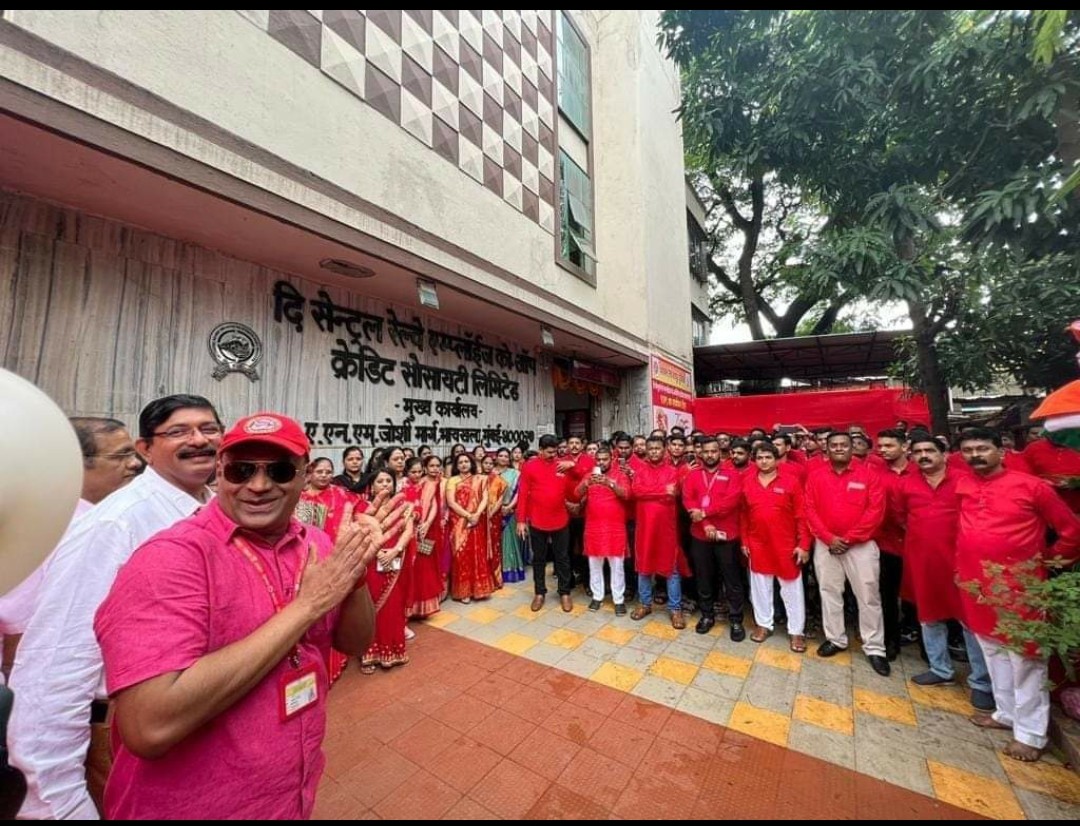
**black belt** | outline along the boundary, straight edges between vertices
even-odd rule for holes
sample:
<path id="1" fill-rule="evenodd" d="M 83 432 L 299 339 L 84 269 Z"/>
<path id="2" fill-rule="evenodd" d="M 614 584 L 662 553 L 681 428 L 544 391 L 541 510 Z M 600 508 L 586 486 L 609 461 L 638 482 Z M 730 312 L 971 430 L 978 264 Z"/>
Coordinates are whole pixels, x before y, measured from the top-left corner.
<path id="1" fill-rule="evenodd" d="M 91 709 L 90 720 L 91 724 L 103 724 L 107 722 L 109 707 L 109 702 L 104 700 L 94 700 L 91 705 Z"/>

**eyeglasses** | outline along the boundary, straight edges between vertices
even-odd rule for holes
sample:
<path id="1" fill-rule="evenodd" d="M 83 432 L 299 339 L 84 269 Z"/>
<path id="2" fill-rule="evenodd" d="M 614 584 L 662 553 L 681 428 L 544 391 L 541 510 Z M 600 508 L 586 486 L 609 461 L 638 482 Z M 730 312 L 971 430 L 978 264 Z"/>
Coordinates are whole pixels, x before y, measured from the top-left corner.
<path id="1" fill-rule="evenodd" d="M 298 468 L 292 463 L 286 460 L 279 460 L 274 462 L 260 462 L 238 461 L 230 462 L 223 465 L 223 475 L 226 481 L 232 484 L 243 484 L 249 482 L 261 468 L 271 481 L 277 484 L 286 484 L 294 480 L 298 473 Z"/>
<path id="2" fill-rule="evenodd" d="M 219 437 L 223 434 L 224 430 L 220 424 L 214 423 L 208 423 L 196 427 L 188 426 L 176 426 L 163 431 L 154 431 L 151 435 L 165 438 L 170 440 L 177 441 L 187 438 L 197 431 L 200 434 L 208 439 Z"/>
<path id="3" fill-rule="evenodd" d="M 129 461 L 137 456 L 137 453 L 134 449 L 130 450 L 107 454 L 101 454 L 92 458 L 108 459 L 123 462 Z"/>

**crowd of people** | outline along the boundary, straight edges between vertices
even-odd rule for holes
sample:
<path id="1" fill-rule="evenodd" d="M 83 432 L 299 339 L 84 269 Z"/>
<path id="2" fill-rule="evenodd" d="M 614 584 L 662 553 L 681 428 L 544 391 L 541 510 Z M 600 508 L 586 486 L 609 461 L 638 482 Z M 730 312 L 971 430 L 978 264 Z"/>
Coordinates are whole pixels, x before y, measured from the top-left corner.
<path id="1" fill-rule="evenodd" d="M 73 419 L 84 454 L 83 500 L 63 539 L 36 574 L 0 601 L 0 624 L 17 699 L 8 741 L 13 763 L 25 773 L 30 790 L 20 816 L 27 818 L 309 817 L 321 772 L 326 692 L 352 659 L 363 675 L 408 664 L 409 621 L 432 616 L 448 598 L 469 604 L 533 573 L 532 611 L 544 610 L 552 562 L 560 610 L 570 612 L 577 587 L 599 612 L 610 594 L 615 621 L 640 622 L 665 606 L 673 628 L 707 634 L 723 619 L 731 641 L 762 643 L 784 625 L 791 651 L 804 653 L 813 630 L 822 630 L 816 655 L 828 658 L 848 649 L 851 624 L 874 671 L 887 678 L 902 645 L 919 643 L 929 668 L 912 681 L 927 688 L 955 683 L 954 656 L 968 661 L 974 725 L 1011 730 L 1010 757 L 1031 762 L 1045 749 L 1049 712 L 1046 657 L 1002 632 L 996 596 L 1003 577 L 1013 596 L 1010 610 L 1026 613 L 1024 576 L 1045 577 L 1047 560 L 1080 557 L 1080 522 L 1074 490 L 1048 483 L 1076 473 L 1077 453 L 1036 437 L 1019 453 L 994 430 L 967 428 L 953 444 L 903 422 L 872 437 L 856 426 L 791 432 L 614 434 L 605 443 L 543 435 L 536 446 L 454 448 L 443 458 L 427 446 L 344 450 L 339 474 L 331 458 L 316 458 L 300 424 L 274 412 L 244 417 L 227 430 L 208 399 L 180 394 L 154 400 L 140 414 L 137 439 L 113 419 Z"/>

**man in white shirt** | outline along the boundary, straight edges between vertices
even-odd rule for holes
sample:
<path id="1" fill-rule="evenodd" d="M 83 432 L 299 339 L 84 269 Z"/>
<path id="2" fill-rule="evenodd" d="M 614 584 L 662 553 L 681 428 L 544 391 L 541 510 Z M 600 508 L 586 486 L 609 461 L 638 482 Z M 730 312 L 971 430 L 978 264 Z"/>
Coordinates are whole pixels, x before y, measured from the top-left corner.
<path id="1" fill-rule="evenodd" d="M 111 418 L 78 417 L 69 419 L 77 435 L 83 457 L 83 476 L 81 494 L 69 527 L 94 505 L 135 478 L 143 470 L 143 463 L 136 450 L 132 438 L 123 422 Z M 42 564 L 21 583 L 0 598 L 0 630 L 4 646 L 3 670 L 5 677 L 10 671 L 17 644 L 35 610 L 45 571 L 52 557 L 52 553 Z"/>
<path id="2" fill-rule="evenodd" d="M 153 401 L 140 413 L 137 449 L 149 467 L 142 475 L 101 502 L 73 526 L 54 553 L 44 575 L 37 608 L 20 643 L 10 683 L 17 696 L 8 735 L 11 763 L 25 773 L 29 789 L 19 819 L 96 819 L 108 767 L 107 743 L 91 742 L 91 723 L 105 723 L 107 711 L 102 659 L 92 626 L 95 612 L 108 593 L 119 569 L 144 540 L 191 514 L 210 497 L 205 484 L 212 472 L 223 428 L 211 403 L 200 396 L 174 395 Z"/>

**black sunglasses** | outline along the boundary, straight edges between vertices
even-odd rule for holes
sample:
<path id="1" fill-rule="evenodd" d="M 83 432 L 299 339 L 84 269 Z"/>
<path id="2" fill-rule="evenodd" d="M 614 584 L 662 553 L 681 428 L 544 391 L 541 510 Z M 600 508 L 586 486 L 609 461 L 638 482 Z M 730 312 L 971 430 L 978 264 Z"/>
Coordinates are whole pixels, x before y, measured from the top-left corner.
<path id="1" fill-rule="evenodd" d="M 298 473 L 298 468 L 291 462 L 287 460 L 279 460 L 272 462 L 233 461 L 223 465 L 223 475 L 226 481 L 232 484 L 243 484 L 249 482 L 255 475 L 260 468 L 264 469 L 270 480 L 277 484 L 286 484 L 294 480 Z"/>

